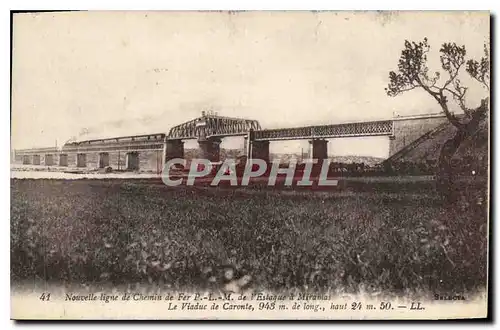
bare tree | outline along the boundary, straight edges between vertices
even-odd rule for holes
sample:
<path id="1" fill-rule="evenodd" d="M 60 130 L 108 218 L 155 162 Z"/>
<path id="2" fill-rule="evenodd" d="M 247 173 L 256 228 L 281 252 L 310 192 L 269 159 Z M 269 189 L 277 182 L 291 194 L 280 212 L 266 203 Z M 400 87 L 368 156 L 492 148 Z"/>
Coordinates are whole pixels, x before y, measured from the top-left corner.
<path id="1" fill-rule="evenodd" d="M 472 78 L 483 86 L 489 93 L 490 83 L 490 59 L 489 44 L 484 44 L 484 56 L 478 61 L 471 59 L 466 62 L 466 46 L 459 46 L 455 43 L 444 43 L 440 50 L 440 62 L 446 77 L 441 77 L 441 72 L 430 74 L 427 64 L 427 55 L 430 49 L 427 38 L 420 42 L 411 42 L 406 40 L 398 65 L 398 70 L 389 72 L 389 83 L 386 89 L 387 94 L 392 97 L 414 89 L 421 88 L 437 101 L 449 121 L 457 130 L 455 135 L 443 144 L 439 159 L 437 173 L 441 183 L 448 185 L 451 179 L 451 160 L 463 141 L 477 131 L 480 122 L 487 114 L 489 110 L 489 97 L 483 98 L 478 106 L 470 109 L 466 104 L 466 99 L 468 88 L 460 81 L 460 74 L 465 70 Z M 449 99 L 452 99 L 465 114 L 457 116 L 450 109 Z"/>

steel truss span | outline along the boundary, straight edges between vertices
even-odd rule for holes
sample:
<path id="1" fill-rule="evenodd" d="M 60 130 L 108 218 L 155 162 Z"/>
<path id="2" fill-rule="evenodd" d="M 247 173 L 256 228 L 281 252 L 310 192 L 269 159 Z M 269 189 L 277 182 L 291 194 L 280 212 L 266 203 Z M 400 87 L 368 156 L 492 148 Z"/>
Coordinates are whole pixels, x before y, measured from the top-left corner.
<path id="1" fill-rule="evenodd" d="M 274 129 L 259 130 L 254 132 L 254 140 L 280 140 L 303 139 L 326 138 L 364 136 L 389 136 L 393 135 L 393 120 L 383 120 L 385 121 L 364 122 L 327 125 L 313 126 L 292 128 Z"/>
<path id="2" fill-rule="evenodd" d="M 261 128 L 259 123 L 255 120 L 243 119 L 209 115 L 209 116 L 200 117 L 176 126 L 171 129 L 168 135 L 168 139 L 172 140 L 179 139 L 194 139 L 214 137 L 221 137 L 237 135 L 246 135 L 251 130 L 260 130 Z"/>

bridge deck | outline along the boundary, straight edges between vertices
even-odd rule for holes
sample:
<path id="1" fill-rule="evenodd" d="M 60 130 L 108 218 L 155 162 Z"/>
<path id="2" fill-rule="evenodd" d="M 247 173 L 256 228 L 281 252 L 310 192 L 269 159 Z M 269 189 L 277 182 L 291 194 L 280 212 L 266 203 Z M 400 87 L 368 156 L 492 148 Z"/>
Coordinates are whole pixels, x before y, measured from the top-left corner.
<path id="1" fill-rule="evenodd" d="M 393 120 L 384 120 L 382 121 L 362 122 L 313 126 L 290 128 L 274 129 L 270 129 L 255 131 L 254 140 L 288 140 L 303 139 L 326 138 L 344 137 L 365 136 L 389 136 L 393 135 Z"/>
<path id="2" fill-rule="evenodd" d="M 15 150 L 15 155 L 29 155 L 48 154 L 62 152 L 85 152 L 123 150 L 161 150 L 165 140 L 204 139 L 212 137 L 221 138 L 231 136 L 245 136 L 253 132 L 252 140 L 260 141 L 287 140 L 350 137 L 375 136 L 394 136 L 394 129 L 395 121 L 404 120 L 415 120 L 445 117 L 441 112 L 432 114 L 423 114 L 411 116 L 397 117 L 387 120 L 345 123 L 287 128 L 267 129 L 262 129 L 258 121 L 249 119 L 225 117 L 209 114 L 173 127 L 167 135 L 163 133 L 83 141 L 65 144 L 62 150 L 54 148 L 38 148 L 19 150 Z"/>
<path id="3" fill-rule="evenodd" d="M 195 139 L 193 138 L 203 139 L 209 137 L 219 137 L 245 135 L 252 129 L 257 130 L 261 128 L 258 121 L 254 120 L 239 118 L 224 117 L 213 115 L 203 115 L 203 116 L 176 126 L 170 130 L 167 138 L 171 140 L 176 139 Z"/>

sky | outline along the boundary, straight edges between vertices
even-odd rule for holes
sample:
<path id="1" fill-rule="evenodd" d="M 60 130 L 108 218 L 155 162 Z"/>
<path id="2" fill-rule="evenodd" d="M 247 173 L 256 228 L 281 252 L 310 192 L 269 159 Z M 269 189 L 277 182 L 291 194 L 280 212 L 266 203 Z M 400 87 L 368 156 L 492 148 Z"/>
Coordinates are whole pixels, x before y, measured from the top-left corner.
<path id="1" fill-rule="evenodd" d="M 479 58 L 482 54 L 484 42 L 489 39 L 489 13 L 441 12 L 414 13 L 339 12 L 89 12 L 18 14 L 14 15 L 12 82 L 12 148 L 59 146 L 72 137 L 83 139 L 166 132 L 173 126 L 200 116 L 202 110 L 212 110 L 223 116 L 257 119 L 263 128 L 274 128 L 392 118 L 393 114 L 406 115 L 440 112 L 433 98 L 421 91 L 412 91 L 393 98 L 387 96 L 384 89 L 387 85 L 389 71 L 395 70 L 405 39 L 419 41 L 427 37 L 432 48 L 428 58 L 431 70 L 440 70 L 438 49 L 443 42 L 455 42 L 466 45 L 468 57 Z M 335 139 L 329 142 L 330 154 L 341 155 L 351 154 L 384 157 L 388 154 L 388 138 Z M 307 141 L 271 143 L 271 152 L 289 151 L 298 152 L 307 146 Z M 222 146 L 233 147 L 243 143 L 236 139 L 227 139 Z M 479 98 L 480 91 L 471 88 L 470 103 Z M 187 146 L 196 145 L 192 140 Z"/>

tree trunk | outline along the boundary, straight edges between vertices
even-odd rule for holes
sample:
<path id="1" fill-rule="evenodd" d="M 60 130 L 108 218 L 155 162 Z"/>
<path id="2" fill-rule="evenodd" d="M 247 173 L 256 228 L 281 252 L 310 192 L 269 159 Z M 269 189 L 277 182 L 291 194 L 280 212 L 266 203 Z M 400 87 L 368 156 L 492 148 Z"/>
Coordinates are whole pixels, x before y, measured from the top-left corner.
<path id="1" fill-rule="evenodd" d="M 437 175 L 437 183 L 439 192 L 443 195 L 448 202 L 454 199 L 454 191 L 452 184 L 454 180 L 454 172 L 452 166 L 452 159 L 462 143 L 468 136 L 463 130 L 458 130 L 455 135 L 444 143 L 441 149 L 438 162 Z"/>
<path id="2" fill-rule="evenodd" d="M 452 167 L 452 159 L 463 142 L 477 131 L 480 122 L 483 117 L 484 113 L 483 111 L 476 111 L 472 116 L 471 120 L 461 129 L 458 129 L 454 137 L 451 138 L 444 143 L 441 149 L 438 162 L 437 175 L 437 181 L 438 189 L 443 195 L 448 202 L 453 202 L 457 196 L 456 195 L 453 183 L 455 174 Z"/>

